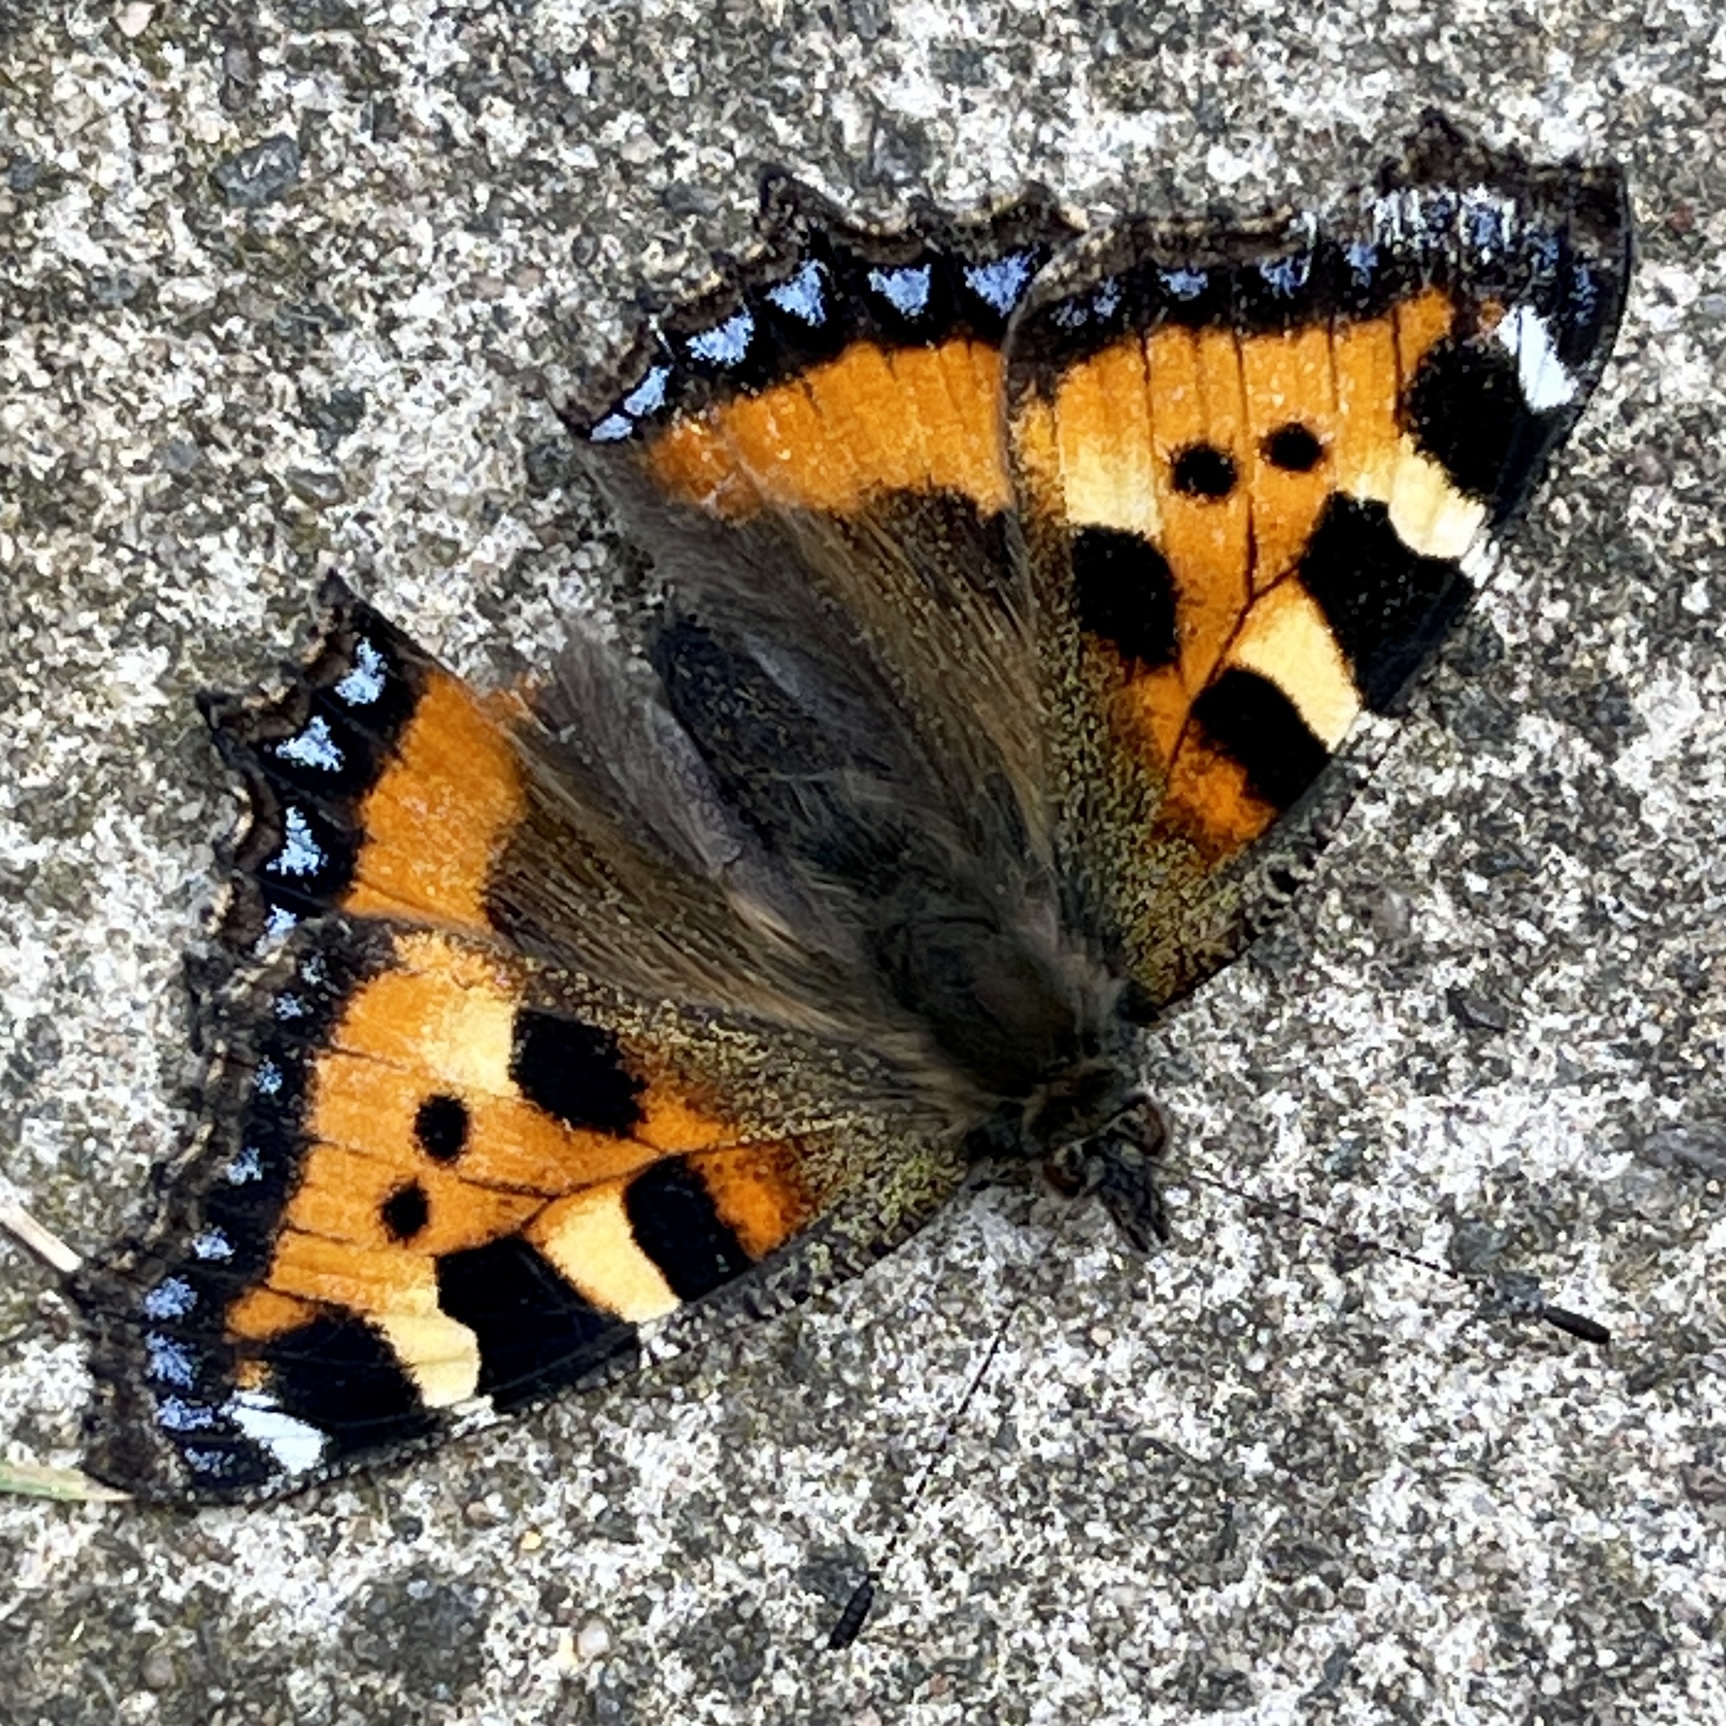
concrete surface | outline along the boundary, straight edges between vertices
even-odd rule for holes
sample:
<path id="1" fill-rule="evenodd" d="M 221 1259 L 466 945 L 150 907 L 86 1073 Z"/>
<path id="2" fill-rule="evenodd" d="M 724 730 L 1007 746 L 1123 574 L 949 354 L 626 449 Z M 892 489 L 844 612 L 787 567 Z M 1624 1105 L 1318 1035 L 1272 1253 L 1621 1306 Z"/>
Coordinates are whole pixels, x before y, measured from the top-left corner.
<path id="1" fill-rule="evenodd" d="M 316 576 L 333 564 L 465 672 L 494 677 L 545 651 L 614 555 L 568 475 L 546 394 L 612 351 L 633 284 L 677 285 L 746 232 L 755 163 L 775 159 L 878 211 L 921 189 L 963 203 L 1040 176 L 1090 212 L 1312 195 L 1370 171 L 1426 104 L 1542 154 L 1615 154 L 1631 167 L 1643 249 L 1618 356 L 1566 462 L 1301 912 L 1169 1025 L 1152 1050 L 1190 1156 L 1307 1209 L 1433 1256 L 1488 1250 L 1614 1328 L 1610 1353 L 1480 1315 L 1468 1291 L 1394 1260 L 1344 1264 L 1337 1240 L 1205 1194 L 1185 1194 L 1169 1254 L 1131 1262 L 1092 1213 L 985 1194 L 876 1271 L 789 1319 L 416 1463 L 257 1514 L 0 1502 L 0 1721 L 56 1723 L 721 1722 L 1707 1722 L 1726 1718 L 1725 867 L 1721 333 L 1726 330 L 1726 32 L 1699 0 L 1220 7 L 940 3 L 355 6 L 332 0 L 54 8 L 0 4 L 0 1075 L 0 1153 L 10 1190 L 79 1247 L 101 1243 L 184 1127 L 181 962 L 213 894 L 212 843 L 235 807 L 190 697 L 257 679 L 306 627 Z M 71 1462 L 83 1367 L 47 1277 L 0 1244 L 0 1440 L 7 1458 Z M 814 1651 L 998 1325 L 996 1368 L 945 1449 L 852 1652 Z"/>

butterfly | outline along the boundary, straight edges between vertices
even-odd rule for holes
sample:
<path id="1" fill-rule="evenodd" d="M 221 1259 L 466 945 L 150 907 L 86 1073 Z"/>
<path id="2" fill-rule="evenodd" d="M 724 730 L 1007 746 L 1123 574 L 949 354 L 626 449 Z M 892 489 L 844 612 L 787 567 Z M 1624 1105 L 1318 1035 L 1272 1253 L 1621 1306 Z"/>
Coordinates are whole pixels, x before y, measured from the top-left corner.
<path id="1" fill-rule="evenodd" d="M 622 1370 L 730 1313 L 768 1311 L 891 1250 L 983 1166 L 1013 1161 L 1101 1202 L 1139 1248 L 1163 1231 L 1157 1165 L 1170 1131 L 1134 1060 L 1140 1031 L 1235 956 L 1295 892 L 1424 664 L 1491 571 L 1493 546 L 1578 418 L 1611 352 L 1631 262 L 1625 181 L 1614 166 L 1540 166 L 1477 146 L 1434 117 L 1374 184 L 1314 211 L 1235 226 L 1130 218 L 1087 232 L 1042 191 L 968 218 L 921 206 L 899 227 L 866 226 L 782 174 L 765 177 L 758 246 L 697 296 L 648 318 L 615 383 L 566 415 L 584 464 L 659 583 L 654 605 L 569 643 L 531 682 L 487 692 L 464 683 L 333 578 L 314 650 L 270 694 L 205 702 L 217 746 L 248 791 L 215 975 L 201 983 L 198 1034 L 209 1059 L 198 1124 L 137 1228 L 70 1278 L 93 1354 L 88 1469 L 129 1493 L 181 1503 L 267 1498 Z"/>

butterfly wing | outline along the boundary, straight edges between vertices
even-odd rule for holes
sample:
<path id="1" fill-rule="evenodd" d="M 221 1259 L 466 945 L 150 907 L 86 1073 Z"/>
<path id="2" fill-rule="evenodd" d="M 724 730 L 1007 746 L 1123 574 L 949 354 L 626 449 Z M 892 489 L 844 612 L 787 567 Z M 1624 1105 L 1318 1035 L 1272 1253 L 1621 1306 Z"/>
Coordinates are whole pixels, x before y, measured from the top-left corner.
<path id="1" fill-rule="evenodd" d="M 923 211 L 893 233 L 851 225 L 809 194 L 776 179 L 768 183 L 762 249 L 748 264 L 728 267 L 712 294 L 661 319 L 643 339 L 626 388 L 572 423 L 629 535 L 652 555 L 671 597 L 647 647 L 669 710 L 750 832 L 839 926 L 879 1023 L 903 1013 L 928 1039 L 930 1070 L 959 1077 L 975 1113 L 1076 1057 L 1105 1011 L 1110 980 L 1064 940 L 1058 908 L 1037 643 L 1017 541 L 1001 417 L 1001 341 L 1011 312 L 1074 230 L 1044 199 L 1033 197 L 966 224 Z"/>
<path id="2" fill-rule="evenodd" d="M 620 834 L 571 767 L 548 810 L 539 781 L 557 747 L 517 697 L 479 697 L 368 608 L 334 587 L 321 645 L 279 699 L 211 704 L 219 744 L 249 783 L 251 808 L 224 933 L 237 962 L 229 979 L 207 981 L 202 1026 L 210 1062 L 199 1129 L 142 1232 L 96 1258 L 74 1286 L 94 1338 L 90 1466 L 104 1480 L 153 1497 L 216 1499 L 265 1495 L 628 1365 L 646 1330 L 683 1322 L 686 1309 L 763 1282 L 762 1263 L 817 1226 L 830 1269 L 882 1251 L 948 1194 L 962 1175 L 882 1054 L 698 1002 L 708 969 L 747 968 L 761 929 L 728 910 L 712 876 L 668 860 L 652 834 Z M 524 828 L 555 825 L 566 891 L 579 893 L 601 957 L 615 944 L 662 979 L 646 1000 L 536 959 L 534 913 L 509 891 Z M 785 979 L 766 961 L 733 992 L 774 1000 Z M 808 1282 L 813 1256 L 770 1277 L 781 1292 Z M 625 936 L 675 897 L 666 925 Z M 682 843 L 706 831 L 686 810 Z"/>
<path id="3" fill-rule="evenodd" d="M 1383 738 L 1382 721 L 1487 575 L 1492 534 L 1513 516 L 1583 409 L 1612 345 L 1628 276 L 1629 222 L 1623 179 L 1615 169 L 1539 168 L 1471 146 L 1436 119 L 1412 142 L 1406 163 L 1329 214 L 1228 232 L 1175 231 L 1132 220 L 1075 245 L 1038 279 L 1011 332 L 1007 373 L 1012 451 L 1057 747 L 1060 846 L 1072 913 L 1140 984 L 1147 1010 L 1179 996 L 1227 960 L 1279 906 L 1325 836 L 1361 765 L 1360 732 Z"/>

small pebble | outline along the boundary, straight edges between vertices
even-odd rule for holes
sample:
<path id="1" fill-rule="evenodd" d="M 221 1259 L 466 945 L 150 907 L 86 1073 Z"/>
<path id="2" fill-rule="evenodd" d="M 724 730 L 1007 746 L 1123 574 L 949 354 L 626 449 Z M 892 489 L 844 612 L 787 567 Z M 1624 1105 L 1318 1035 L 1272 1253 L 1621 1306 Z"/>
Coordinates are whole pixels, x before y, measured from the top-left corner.
<path id="1" fill-rule="evenodd" d="M 288 469 L 282 477 L 291 492 L 302 501 L 315 507 L 323 507 L 343 502 L 344 492 L 340 476 L 326 471 L 301 468 Z"/>
<path id="2" fill-rule="evenodd" d="M 145 1688 L 158 1692 L 167 1690 L 174 1684 L 176 1675 L 172 1657 L 166 1649 L 158 1645 L 150 1649 L 143 1658 L 140 1676 Z"/>

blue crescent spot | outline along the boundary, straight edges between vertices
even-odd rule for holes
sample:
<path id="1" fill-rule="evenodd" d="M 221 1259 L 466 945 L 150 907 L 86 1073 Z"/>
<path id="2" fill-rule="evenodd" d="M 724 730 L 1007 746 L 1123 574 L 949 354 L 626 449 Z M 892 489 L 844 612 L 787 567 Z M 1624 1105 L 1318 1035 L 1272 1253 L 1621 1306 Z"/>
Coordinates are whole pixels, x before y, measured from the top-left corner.
<path id="1" fill-rule="evenodd" d="M 172 1432 L 195 1432 L 212 1430 L 220 1420 L 219 1411 L 207 1405 L 193 1403 L 179 1397 L 167 1396 L 160 1399 L 157 1405 L 157 1421 L 165 1429 Z"/>
<path id="2" fill-rule="evenodd" d="M 612 413 L 593 426 L 588 433 L 590 441 L 603 443 L 623 440 L 629 437 L 634 429 L 633 422 L 621 413 Z"/>
<path id="3" fill-rule="evenodd" d="M 744 309 L 713 328 L 687 338 L 685 344 L 688 352 L 696 359 L 721 366 L 736 366 L 746 357 L 755 327 L 753 315 Z"/>
<path id="4" fill-rule="evenodd" d="M 281 876 L 305 877 L 316 874 L 328 859 L 312 835 L 309 823 L 303 811 L 296 806 L 290 805 L 285 808 L 283 816 L 283 841 L 279 850 L 265 865 L 268 872 Z"/>
<path id="5" fill-rule="evenodd" d="M 1208 283 L 1207 272 L 1195 268 L 1181 267 L 1176 269 L 1159 271 L 1160 279 L 1167 290 L 1178 299 L 1191 300 L 1202 294 Z"/>
<path id="6" fill-rule="evenodd" d="M 822 270 L 817 261 L 811 260 L 804 263 L 792 277 L 768 289 L 766 296 L 775 306 L 812 327 L 818 327 L 825 323 L 828 315 L 824 301 L 824 286 Z"/>
<path id="7" fill-rule="evenodd" d="M 1023 295 L 1032 277 L 1032 259 L 1029 253 L 1017 251 L 987 263 L 967 266 L 964 272 L 966 284 L 976 296 L 1004 317 L 1015 306 Z"/>
<path id="8" fill-rule="evenodd" d="M 280 1066 L 272 1060 L 266 1058 L 258 1063 L 254 1076 L 254 1088 L 257 1095 L 271 1097 L 279 1094 L 283 1088 L 284 1076 Z"/>
<path id="9" fill-rule="evenodd" d="M 197 1381 L 197 1357 L 193 1350 L 179 1340 L 154 1332 L 148 1332 L 143 1336 L 147 1359 L 146 1371 L 149 1377 L 183 1388 L 191 1388 Z"/>
<path id="10" fill-rule="evenodd" d="M 220 1229 L 210 1228 L 193 1237 L 191 1249 L 195 1257 L 204 1262 L 224 1262 L 234 1257 L 234 1247 L 226 1235 Z"/>
<path id="11" fill-rule="evenodd" d="M 246 1146 L 225 1166 L 224 1175 L 229 1184 L 238 1186 L 263 1179 L 263 1162 L 261 1153 L 254 1146 Z"/>
<path id="12" fill-rule="evenodd" d="M 1310 275 L 1312 257 L 1307 252 L 1283 259 L 1260 261 L 1259 272 L 1263 280 L 1280 296 L 1291 297 L 1304 287 Z"/>
<path id="13" fill-rule="evenodd" d="M 385 686 L 386 663 L 381 653 L 368 639 L 362 637 L 355 644 L 354 665 L 334 687 L 334 692 L 339 699 L 350 706 L 365 706 L 374 703 L 382 696 Z"/>
<path id="14" fill-rule="evenodd" d="M 184 1277 L 172 1276 L 163 1280 L 145 1294 L 141 1303 L 141 1309 L 147 1317 L 158 1321 L 183 1317 L 197 1305 L 197 1295 L 191 1284 Z"/>
<path id="15" fill-rule="evenodd" d="M 657 411 L 665 402 L 671 369 L 663 364 L 652 367 L 637 386 L 623 398 L 621 405 L 623 411 L 632 416 L 639 417 Z"/>
<path id="16" fill-rule="evenodd" d="M 927 265 L 901 267 L 889 270 L 871 269 L 867 279 L 870 287 L 884 298 L 904 317 L 913 318 L 922 314 L 929 301 L 932 283 L 932 269 Z"/>
<path id="17" fill-rule="evenodd" d="M 214 1449 L 198 1446 L 187 1446 L 182 1449 L 181 1454 L 188 1467 L 198 1474 L 217 1478 L 232 1475 L 241 1469 L 245 1460 L 237 1451 Z"/>
<path id="18" fill-rule="evenodd" d="M 321 771 L 333 773 L 340 772 L 344 764 L 344 753 L 334 741 L 328 722 L 320 715 L 313 715 L 301 732 L 276 744 L 273 749 L 278 758 Z"/>
<path id="19" fill-rule="evenodd" d="M 280 942 L 301 920 L 297 914 L 282 906 L 270 906 L 264 928 L 256 945 L 260 951 Z"/>

